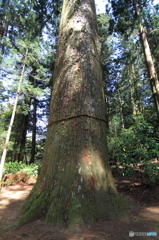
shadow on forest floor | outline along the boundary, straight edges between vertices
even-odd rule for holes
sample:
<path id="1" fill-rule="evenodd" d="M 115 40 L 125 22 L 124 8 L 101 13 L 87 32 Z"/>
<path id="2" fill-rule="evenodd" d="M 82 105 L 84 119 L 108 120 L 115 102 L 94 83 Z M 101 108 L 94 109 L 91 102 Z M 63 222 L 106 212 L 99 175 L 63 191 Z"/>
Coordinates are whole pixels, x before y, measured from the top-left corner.
<path id="1" fill-rule="evenodd" d="M 124 221 L 119 222 L 103 221 L 97 222 L 94 227 L 84 230 L 81 233 L 75 234 L 65 229 L 54 227 L 51 225 L 46 225 L 44 221 L 41 219 L 35 221 L 27 224 L 20 228 L 21 229 L 6 232 L 2 232 L 0 236 L 0 240 L 20 240 L 24 239 L 29 240 L 118 240 L 131 239 L 136 240 L 140 238 L 137 236 L 129 237 L 129 231 L 138 232 L 158 232 L 158 235 L 155 237 L 149 236 L 141 237 L 141 239 L 151 240 L 154 239 L 159 240 L 159 186 L 150 187 L 150 186 L 140 183 L 133 175 L 128 177 L 123 177 L 116 173 L 114 173 L 115 180 L 118 190 L 122 196 L 126 198 L 130 202 L 129 213 L 129 219 Z M 18 184 L 7 186 L 2 188 L 0 194 L 0 230 L 2 230 L 4 226 L 6 226 L 12 221 L 18 217 L 17 210 L 20 204 L 26 197 L 32 188 L 34 181 L 27 184 Z"/>

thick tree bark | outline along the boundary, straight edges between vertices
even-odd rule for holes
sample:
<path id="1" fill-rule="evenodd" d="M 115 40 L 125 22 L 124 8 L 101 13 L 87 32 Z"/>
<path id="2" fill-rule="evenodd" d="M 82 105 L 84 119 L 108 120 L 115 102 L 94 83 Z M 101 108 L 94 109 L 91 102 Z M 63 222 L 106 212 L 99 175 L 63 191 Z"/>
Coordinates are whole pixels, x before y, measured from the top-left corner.
<path id="1" fill-rule="evenodd" d="M 36 184 L 28 197 L 21 206 L 21 210 L 25 214 L 9 228 L 16 228 L 44 214 L 46 222 L 58 225 L 64 225 L 73 231 L 79 231 L 84 227 L 89 226 L 99 219 L 116 220 L 126 216 L 125 203 L 118 193 L 115 186 L 108 163 L 107 149 L 106 144 L 106 114 L 105 99 L 103 90 L 102 73 L 100 62 L 100 47 L 97 30 L 94 0 L 64 0 L 60 28 L 57 57 L 55 68 L 49 121 L 43 163 L 39 177 Z"/>

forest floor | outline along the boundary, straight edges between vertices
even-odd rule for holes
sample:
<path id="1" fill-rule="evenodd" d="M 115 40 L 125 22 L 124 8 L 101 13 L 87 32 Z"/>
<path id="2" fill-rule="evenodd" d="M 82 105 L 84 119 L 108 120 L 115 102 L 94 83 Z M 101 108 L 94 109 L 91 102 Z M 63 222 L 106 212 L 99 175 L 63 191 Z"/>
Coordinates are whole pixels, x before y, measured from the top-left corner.
<path id="1" fill-rule="evenodd" d="M 129 213 L 129 219 L 119 222 L 118 221 L 114 222 L 109 221 L 97 222 L 93 228 L 86 229 L 81 232 L 77 234 L 71 232 L 66 229 L 58 228 L 44 223 L 43 219 L 39 219 L 25 225 L 17 230 L 7 231 L 3 231 L 3 228 L 8 225 L 18 217 L 17 209 L 18 209 L 21 203 L 26 197 L 29 193 L 35 183 L 35 179 L 30 179 L 28 183 L 21 183 L 8 186 L 2 187 L 0 191 L 0 240 L 70 240 L 115 240 L 134 239 L 132 240 L 141 239 L 151 240 L 154 239 L 159 240 L 159 189 L 159 185 L 152 187 L 140 183 L 133 175 L 128 178 L 124 178 L 118 174 L 114 174 L 115 180 L 118 190 L 122 196 L 126 198 L 130 202 Z M 136 236 L 130 237 L 129 234 L 130 231 L 137 232 L 157 232 L 158 235 L 154 237 L 150 236 Z"/>

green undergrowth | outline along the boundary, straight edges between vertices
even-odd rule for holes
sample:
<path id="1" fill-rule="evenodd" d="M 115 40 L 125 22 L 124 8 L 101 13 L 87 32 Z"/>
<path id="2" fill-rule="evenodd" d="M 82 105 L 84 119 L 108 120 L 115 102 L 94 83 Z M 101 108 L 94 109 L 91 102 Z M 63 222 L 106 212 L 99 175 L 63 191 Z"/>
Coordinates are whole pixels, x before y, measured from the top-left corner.
<path id="1" fill-rule="evenodd" d="M 159 160 L 159 128 L 153 126 L 149 123 L 142 119 L 140 119 L 129 128 L 125 128 L 115 133 L 113 129 L 110 129 L 108 140 L 109 158 L 111 166 L 115 166 L 119 173 L 124 176 L 127 175 L 131 175 L 137 168 L 142 175 L 141 177 L 147 179 L 147 183 L 151 185 L 159 184 L 159 164 L 157 160 Z"/>
<path id="2" fill-rule="evenodd" d="M 5 163 L 4 168 L 3 176 L 10 173 L 16 174 L 14 173 L 21 172 L 26 173 L 30 176 L 37 176 L 40 170 L 40 167 L 36 164 L 32 164 L 28 165 L 22 162 L 14 161 L 16 162 L 9 162 Z"/>

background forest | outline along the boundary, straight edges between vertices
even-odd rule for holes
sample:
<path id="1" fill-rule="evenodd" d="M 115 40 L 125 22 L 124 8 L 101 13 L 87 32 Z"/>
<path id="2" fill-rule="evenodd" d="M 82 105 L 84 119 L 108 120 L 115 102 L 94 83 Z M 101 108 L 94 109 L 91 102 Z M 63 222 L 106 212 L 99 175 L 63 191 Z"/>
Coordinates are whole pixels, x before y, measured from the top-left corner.
<path id="1" fill-rule="evenodd" d="M 148 174 L 150 182 L 153 184 L 159 181 L 159 170 L 157 164 L 149 164 L 153 158 L 157 161 L 159 154 L 159 44 L 159 4 L 155 4 L 149 0 L 109 0 L 106 6 L 106 12 L 97 15 L 98 25 L 101 43 L 101 62 L 103 70 L 103 83 L 105 91 L 105 97 L 107 105 L 108 145 L 110 164 L 116 167 L 121 174 L 130 174 L 138 164 L 144 164 L 145 174 Z M 6 173 L 20 170 L 24 164 L 30 165 L 35 163 L 40 166 L 43 154 L 49 108 L 49 100 L 51 95 L 52 75 L 54 71 L 54 67 L 58 34 L 58 28 L 62 1 L 50 0 L 1 0 L 0 5 L 0 143 L 1 147 L 0 153 L 2 154 L 6 136 L 13 109 L 14 100 L 18 95 L 18 101 L 14 123 L 12 129 L 6 161 Z M 17 91 L 20 80 L 23 80 L 18 91 Z M 37 169 L 34 164 L 34 170 L 36 173 Z"/>

